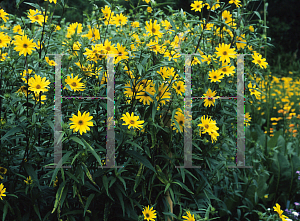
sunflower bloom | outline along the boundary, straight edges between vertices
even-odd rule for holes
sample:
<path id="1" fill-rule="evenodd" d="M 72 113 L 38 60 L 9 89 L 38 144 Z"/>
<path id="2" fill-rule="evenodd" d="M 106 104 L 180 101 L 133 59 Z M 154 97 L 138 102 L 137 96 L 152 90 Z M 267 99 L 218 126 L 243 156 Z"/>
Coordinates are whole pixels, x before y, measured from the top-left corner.
<path id="1" fill-rule="evenodd" d="M 125 122 L 125 123 L 121 125 L 128 125 L 128 129 L 130 129 L 132 127 L 133 129 L 137 128 L 139 129 L 143 127 L 144 120 L 139 121 L 139 116 L 134 116 L 134 113 L 131 113 L 131 116 L 127 111 L 125 115 L 124 113 L 120 119 L 124 120 Z"/>
<path id="2" fill-rule="evenodd" d="M 84 112 L 81 116 L 81 113 L 78 109 L 78 116 L 74 115 L 69 119 L 73 122 L 70 123 L 70 129 L 73 129 L 73 132 L 77 132 L 79 130 L 81 136 L 83 131 L 85 133 L 88 131 L 86 130 L 90 131 L 90 130 L 89 126 L 93 126 L 93 122 L 89 121 L 94 117 L 90 116 L 89 115 L 89 111 L 88 113 Z M 71 125 L 72 124 L 74 125 Z"/>
<path id="3" fill-rule="evenodd" d="M 179 125 L 180 131 L 183 132 L 184 120 L 185 119 L 181 109 L 179 108 L 178 107 L 176 113 L 174 117 L 177 122 Z M 173 127 L 174 125 L 173 130 L 176 130 L 176 133 L 178 133 L 178 130 L 176 126 L 175 122 L 172 122 Z"/>
<path id="4" fill-rule="evenodd" d="M 192 216 L 189 210 L 187 213 L 187 216 L 183 216 L 181 217 L 185 219 L 185 221 L 195 221 L 194 214 Z"/>
<path id="5" fill-rule="evenodd" d="M 19 52 L 19 56 L 21 56 L 23 54 L 25 57 L 27 54 L 31 55 L 31 54 L 34 49 L 34 47 L 37 47 L 36 43 L 33 42 L 33 39 L 29 40 L 25 34 L 24 36 L 18 37 L 15 36 L 16 41 L 15 39 L 14 44 L 17 46 L 13 49 L 15 49 L 15 51 Z"/>
<path id="6" fill-rule="evenodd" d="M 79 78 L 79 80 L 77 75 L 74 79 L 73 74 L 73 73 L 71 74 L 72 78 L 69 77 L 71 76 L 67 76 L 67 80 L 66 78 L 65 81 L 71 88 L 73 90 L 76 92 L 77 91 L 82 91 L 86 90 L 83 88 L 85 87 L 84 83 L 82 83 L 80 82 L 81 78 Z M 65 86 L 64 89 L 67 89 Z"/>
<path id="7" fill-rule="evenodd" d="M 184 83 L 183 81 L 177 81 L 175 84 L 177 85 L 173 85 L 173 87 L 178 95 L 182 96 L 183 95 L 181 94 L 185 92 Z"/>
<path id="8" fill-rule="evenodd" d="M 209 71 L 209 78 L 207 78 L 211 80 L 211 82 L 221 82 L 221 79 L 225 78 L 224 77 L 224 75 L 220 72 L 217 70 L 211 70 L 213 71 Z"/>
<path id="9" fill-rule="evenodd" d="M 28 178 L 25 178 L 27 179 L 23 181 L 28 185 L 30 185 L 34 182 L 33 181 L 31 177 L 30 175 Z"/>
<path id="10" fill-rule="evenodd" d="M 116 26 L 121 26 L 126 25 L 126 24 L 128 20 L 127 16 L 126 18 L 121 12 L 121 14 L 116 14 L 118 15 L 114 16 L 113 20 L 114 18 L 114 24 L 115 22 Z"/>
<path id="11" fill-rule="evenodd" d="M 267 67 L 268 63 L 267 63 L 265 58 L 262 58 L 262 55 L 258 53 L 254 53 L 254 55 L 252 55 L 253 60 L 251 61 L 254 63 L 259 65 L 261 69 L 262 68 L 263 69 Z"/>
<path id="12" fill-rule="evenodd" d="M 230 4 L 235 4 L 238 9 L 241 5 L 240 2 L 241 4 L 240 0 L 230 0 L 229 3 Z"/>
<path id="13" fill-rule="evenodd" d="M 149 204 L 147 208 L 146 206 L 142 212 L 144 216 L 144 219 L 148 221 L 156 221 L 154 220 L 156 217 L 156 211 L 152 209 L 154 208 L 149 209 Z"/>
<path id="14" fill-rule="evenodd" d="M 151 20 L 146 22 L 146 26 L 145 28 L 148 33 L 148 36 L 156 35 L 160 38 L 162 38 L 160 37 L 164 34 L 160 32 L 160 26 L 161 25 L 157 24 L 157 20 L 156 19 L 153 23 L 152 20 L 151 18 Z"/>
<path id="15" fill-rule="evenodd" d="M 7 46 L 10 42 L 11 38 L 7 35 L 6 35 L 2 32 L 0 32 L 0 48 L 3 47 L 7 47 Z"/>
<path id="16" fill-rule="evenodd" d="M 153 102 L 153 100 L 150 96 L 149 94 L 151 94 L 153 97 L 155 94 L 155 89 L 149 85 L 144 89 L 144 90 L 138 93 L 137 94 L 136 98 L 139 99 L 140 102 L 144 102 L 143 103 L 145 106 L 147 102 L 148 105 L 150 105 L 150 102 Z"/>
<path id="17" fill-rule="evenodd" d="M 201 12 L 201 10 L 204 6 L 203 1 L 193 1 L 195 2 L 191 4 L 191 8 L 192 6 L 191 10 L 194 10 L 196 13 L 197 11 Z"/>
<path id="18" fill-rule="evenodd" d="M 4 21 L 5 23 L 8 19 L 7 15 L 8 15 L 10 14 L 6 13 L 2 8 L 0 11 L 0 19 L 1 17 Z"/>
<path id="19" fill-rule="evenodd" d="M 6 196 L 5 191 L 6 193 L 6 188 L 4 188 L 4 184 L 2 182 L 0 185 L 0 196 L 1 200 L 3 200 L 2 196 Z"/>
<path id="20" fill-rule="evenodd" d="M 41 77 L 41 76 L 35 74 L 35 75 L 34 79 L 32 76 L 29 80 L 29 83 L 28 83 L 30 87 L 28 88 L 29 90 L 34 92 L 38 94 L 41 92 L 45 92 L 49 90 L 45 88 L 48 87 L 49 87 L 50 81 L 45 79 L 47 78 L 46 77 L 42 78 Z"/>
<path id="21" fill-rule="evenodd" d="M 221 62 L 231 63 L 230 62 L 230 58 L 234 58 L 236 57 L 236 53 L 234 49 L 230 49 L 231 44 L 226 44 L 222 43 L 222 44 L 223 45 L 219 44 L 219 47 L 216 48 L 217 52 L 215 52 L 219 58 Z"/>
<path id="22" fill-rule="evenodd" d="M 210 88 L 209 88 L 204 96 L 207 97 L 204 101 L 204 105 L 205 107 L 209 106 L 210 108 L 211 104 L 213 107 L 215 103 L 215 99 L 218 99 L 218 97 L 215 97 L 216 93 L 215 90 L 213 93 Z"/>
<path id="23" fill-rule="evenodd" d="M 0 173 L 2 174 L 6 174 L 7 173 L 7 169 L 3 167 L 0 167 Z M 2 122 L 2 119 L 1 120 Z"/>

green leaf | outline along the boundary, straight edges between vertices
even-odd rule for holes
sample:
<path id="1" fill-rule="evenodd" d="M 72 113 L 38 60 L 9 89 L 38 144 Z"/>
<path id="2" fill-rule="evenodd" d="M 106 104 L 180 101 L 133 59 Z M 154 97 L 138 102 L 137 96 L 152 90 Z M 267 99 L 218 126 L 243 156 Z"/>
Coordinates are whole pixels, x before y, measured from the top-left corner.
<path id="1" fill-rule="evenodd" d="M 66 174 L 71 178 L 78 183 L 79 183 L 79 181 L 73 174 L 68 171 L 65 171 Z"/>
<path id="2" fill-rule="evenodd" d="M 84 212 L 83 216 L 85 216 L 85 214 L 91 202 L 95 195 L 96 194 L 90 194 L 86 202 L 85 209 L 84 207 Z"/>
<path id="3" fill-rule="evenodd" d="M 5 218 L 7 214 L 8 208 L 8 202 L 5 202 L 5 204 L 3 210 L 3 214 L 2 221 L 5 221 Z"/>
<path id="4" fill-rule="evenodd" d="M 59 202 L 61 199 L 62 195 L 65 185 L 66 182 L 63 182 L 59 187 L 59 188 L 56 194 L 56 199 L 54 205 L 54 207 L 51 213 L 55 213 L 54 212 L 58 206 Z"/>
<path id="5" fill-rule="evenodd" d="M 39 10 L 40 12 L 40 8 L 39 5 L 34 3 L 24 2 L 24 3 L 29 5 Z"/>
<path id="6" fill-rule="evenodd" d="M 12 129 L 5 134 L 0 140 L 7 140 L 7 136 L 8 138 L 9 136 L 22 131 L 22 128 L 17 126 L 17 127 L 12 128 Z"/>
<path id="7" fill-rule="evenodd" d="M 93 148 L 83 139 L 83 141 L 88 148 L 94 156 L 98 162 L 100 166 L 102 165 L 101 162 L 101 160 L 99 156 Z"/>
<path id="8" fill-rule="evenodd" d="M 190 190 L 189 189 L 186 185 L 181 182 L 177 180 L 176 182 L 172 182 L 178 185 L 184 189 L 188 192 L 192 194 L 195 194 Z"/>
<path id="9" fill-rule="evenodd" d="M 102 178 L 103 184 L 107 193 L 108 197 L 109 196 L 108 187 L 108 180 L 106 175 L 105 174 Z"/>
<path id="10" fill-rule="evenodd" d="M 40 220 L 42 220 L 40 214 L 39 209 L 35 203 L 33 206 L 33 207 Z"/>
<path id="11" fill-rule="evenodd" d="M 144 149 L 136 143 L 132 142 L 127 140 L 127 142 L 126 140 L 124 144 L 128 143 L 132 145 L 137 147 L 143 151 L 144 151 Z"/>
<path id="12" fill-rule="evenodd" d="M 123 218 L 125 215 L 125 208 L 124 203 L 123 196 L 120 190 L 118 189 L 120 188 L 116 188 L 115 191 L 115 192 L 119 199 L 122 209 L 123 213 Z"/>
<path id="13" fill-rule="evenodd" d="M 25 0 L 16 0 L 16 7 L 19 8 L 19 5 Z"/>
<path id="14" fill-rule="evenodd" d="M 132 156 L 132 157 L 136 159 L 154 172 L 156 172 L 154 167 L 152 165 L 147 158 L 141 155 L 137 152 L 132 150 L 128 150 L 127 153 Z"/>

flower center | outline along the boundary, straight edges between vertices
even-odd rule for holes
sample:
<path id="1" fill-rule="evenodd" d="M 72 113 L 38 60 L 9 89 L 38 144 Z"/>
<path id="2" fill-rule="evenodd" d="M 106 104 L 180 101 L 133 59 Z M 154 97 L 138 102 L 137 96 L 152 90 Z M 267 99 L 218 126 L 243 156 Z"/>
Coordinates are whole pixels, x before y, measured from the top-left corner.
<path id="1" fill-rule="evenodd" d="M 224 50 L 223 55 L 227 55 L 227 52 L 225 51 Z"/>
<path id="2" fill-rule="evenodd" d="M 225 68 L 223 68 L 222 71 L 225 72 L 228 70 Z"/>
<path id="3" fill-rule="evenodd" d="M 208 123 L 207 125 L 206 123 L 205 128 L 208 129 L 209 127 Z"/>
<path id="4" fill-rule="evenodd" d="M 218 77 L 215 76 L 212 78 L 216 79 Z"/>
<path id="5" fill-rule="evenodd" d="M 147 212 L 146 217 L 150 217 L 150 216 Z"/>
<path id="6" fill-rule="evenodd" d="M 76 82 L 74 82 L 73 81 L 72 86 L 76 87 L 74 86 L 77 86 Z"/>
<path id="7" fill-rule="evenodd" d="M 27 48 L 29 46 L 27 44 L 23 44 L 23 48 Z"/>
<path id="8" fill-rule="evenodd" d="M 156 29 L 154 28 L 152 28 L 152 32 L 155 33 L 156 31 Z"/>
<path id="9" fill-rule="evenodd" d="M 83 121 L 81 120 L 79 120 L 78 124 L 81 125 L 83 124 Z"/>
<path id="10" fill-rule="evenodd" d="M 40 89 L 41 87 L 42 86 L 38 85 L 37 84 L 36 89 Z"/>
<path id="11" fill-rule="evenodd" d="M 182 126 L 183 122 L 184 121 L 179 121 L 179 125 L 180 123 Z"/>
<path id="12" fill-rule="evenodd" d="M 134 120 L 130 120 L 130 123 L 133 124 L 136 122 Z"/>
<path id="13" fill-rule="evenodd" d="M 261 63 L 261 60 L 256 61 L 259 63 Z"/>
<path id="14" fill-rule="evenodd" d="M 179 86 L 177 88 L 179 91 L 181 87 Z"/>

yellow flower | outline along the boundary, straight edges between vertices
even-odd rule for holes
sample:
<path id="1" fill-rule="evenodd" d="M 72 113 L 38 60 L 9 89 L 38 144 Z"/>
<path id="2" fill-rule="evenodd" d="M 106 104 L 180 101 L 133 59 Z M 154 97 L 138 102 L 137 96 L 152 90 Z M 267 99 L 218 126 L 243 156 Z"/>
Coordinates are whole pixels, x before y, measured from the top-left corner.
<path id="1" fill-rule="evenodd" d="M 0 32 L 0 48 L 3 47 L 7 47 L 7 46 L 10 42 L 11 38 L 7 35 L 6 35 L 2 32 Z"/>
<path id="2" fill-rule="evenodd" d="M 23 33 L 20 25 L 16 25 L 15 27 L 14 25 L 13 31 L 14 33 L 18 33 L 22 35 Z"/>
<path id="3" fill-rule="evenodd" d="M 78 116 L 77 116 L 73 114 L 72 117 L 73 118 L 68 119 L 72 121 L 70 124 L 70 129 L 73 129 L 73 132 L 77 132 L 79 130 L 81 136 L 83 131 L 85 133 L 90 130 L 89 126 L 93 126 L 93 122 L 89 121 L 94 117 L 90 116 L 89 115 L 89 111 L 88 113 L 84 112 L 81 116 L 81 113 L 78 109 Z M 72 124 L 74 125 L 71 125 Z"/>
<path id="4" fill-rule="evenodd" d="M 151 7 L 147 7 L 147 12 L 150 13 L 152 12 L 152 8 Z"/>
<path id="5" fill-rule="evenodd" d="M 25 183 L 29 185 L 31 185 L 33 183 L 33 179 L 32 181 L 31 176 L 30 176 L 25 180 L 24 181 Z"/>
<path id="6" fill-rule="evenodd" d="M 237 6 L 235 7 L 240 7 L 241 6 L 240 2 L 241 4 L 240 0 L 230 0 L 229 3 L 230 4 L 234 4 Z"/>
<path id="7" fill-rule="evenodd" d="M 0 173 L 2 174 L 6 174 L 7 173 L 7 169 L 3 167 L 0 167 Z M 2 123 L 2 118 L 1 121 Z"/>
<path id="8" fill-rule="evenodd" d="M 151 20 L 146 22 L 146 26 L 145 28 L 148 33 L 148 37 L 149 35 L 153 36 L 151 35 L 157 35 L 159 38 L 164 34 L 160 32 L 160 26 L 161 25 L 157 24 L 157 20 L 156 19 L 153 23 L 152 20 L 151 18 Z"/>
<path id="9" fill-rule="evenodd" d="M 5 23 L 8 19 L 7 15 L 10 15 L 7 13 L 2 9 L 0 11 L 0 16 L 4 21 Z"/>
<path id="10" fill-rule="evenodd" d="M 202 1 L 193 1 L 195 2 L 191 4 L 192 9 L 190 10 L 194 10 L 196 13 L 197 11 L 201 12 L 201 10 L 204 6 Z"/>
<path id="11" fill-rule="evenodd" d="M 225 78 L 224 77 L 224 75 L 222 74 L 223 73 L 217 70 L 211 70 L 213 71 L 209 71 L 209 78 L 207 78 L 211 80 L 211 82 L 221 82 L 221 79 Z"/>
<path id="12" fill-rule="evenodd" d="M 252 55 L 253 60 L 251 61 L 256 64 L 257 64 L 263 69 L 267 67 L 268 63 L 267 63 L 265 58 L 262 58 L 262 55 L 258 53 L 254 52 L 254 55 Z"/>
<path id="13" fill-rule="evenodd" d="M 187 213 L 187 216 L 183 216 L 181 217 L 185 219 L 185 221 L 195 221 L 194 214 L 192 216 L 189 210 Z"/>
<path id="14" fill-rule="evenodd" d="M 135 21 L 131 23 L 131 26 L 135 28 L 140 27 L 140 25 L 138 21 Z"/>
<path id="15" fill-rule="evenodd" d="M 120 25 L 122 26 L 126 24 L 128 20 L 127 17 L 125 17 L 122 13 L 120 14 L 116 14 L 118 15 L 114 16 L 113 21 L 116 26 L 120 26 Z"/>
<path id="16" fill-rule="evenodd" d="M 210 108 L 211 104 L 213 107 L 215 103 L 215 99 L 218 99 L 218 97 L 215 97 L 216 93 L 216 91 L 214 91 L 212 92 L 210 88 L 209 88 L 204 96 L 208 98 L 205 98 L 204 102 L 204 106 L 206 107 L 209 106 Z"/>
<path id="17" fill-rule="evenodd" d="M 49 1 L 51 4 L 52 2 L 53 1 L 55 5 L 57 2 L 57 0 L 50 0 Z M 45 0 L 43 1 L 48 1 L 48 0 Z"/>
<path id="18" fill-rule="evenodd" d="M 234 49 L 230 49 L 231 44 L 226 44 L 222 43 L 222 44 L 223 45 L 219 44 L 219 47 L 216 48 L 217 52 L 215 52 L 219 58 L 221 62 L 231 63 L 230 62 L 230 58 L 234 58 L 236 57 L 236 53 Z"/>
<path id="19" fill-rule="evenodd" d="M 147 208 L 146 206 L 142 212 L 144 216 L 144 220 L 151 221 L 156 221 L 153 219 L 156 219 L 156 211 L 152 209 L 154 208 L 149 209 L 149 204 Z"/>
<path id="20" fill-rule="evenodd" d="M 29 9 L 29 13 L 27 17 L 31 20 L 31 23 L 37 22 L 38 23 L 42 26 L 43 26 L 44 20 L 45 20 L 46 23 L 47 21 L 48 16 L 45 17 L 47 18 L 44 18 L 44 17 L 41 12 L 37 9 L 35 10 Z"/>
<path id="21" fill-rule="evenodd" d="M 132 127 L 133 129 L 137 128 L 139 129 L 143 127 L 144 120 L 139 121 L 139 116 L 134 116 L 134 115 L 133 111 L 130 116 L 129 112 L 125 112 L 127 113 L 125 115 L 124 113 L 120 119 L 124 120 L 125 122 L 125 123 L 121 125 L 128 125 L 128 129 L 130 129 Z"/>
<path id="22" fill-rule="evenodd" d="M 249 30 L 252 32 L 254 32 L 254 28 L 251 24 L 251 26 L 249 26 Z"/>
<path id="23" fill-rule="evenodd" d="M 47 87 L 49 87 L 50 81 L 45 79 L 47 78 L 46 77 L 42 78 L 41 77 L 40 75 L 36 75 L 36 73 L 34 79 L 32 76 L 29 80 L 29 83 L 28 83 L 30 87 L 28 88 L 29 90 L 34 92 L 38 94 L 41 92 L 45 92 L 48 91 Z"/>
<path id="24" fill-rule="evenodd" d="M 31 54 L 34 49 L 34 47 L 37 47 L 36 43 L 33 42 L 33 38 L 32 40 L 28 39 L 26 35 L 23 36 L 19 37 L 17 37 L 15 36 L 16 41 L 15 39 L 14 44 L 17 46 L 13 49 L 15 49 L 15 51 L 19 52 L 19 56 L 21 56 L 23 54 L 25 57 L 27 54 L 31 55 Z"/>
<path id="25" fill-rule="evenodd" d="M 49 59 L 49 57 L 45 57 L 46 62 L 51 66 L 55 66 L 56 64 L 56 62 L 52 60 Z"/>
<path id="26" fill-rule="evenodd" d="M 82 83 L 79 81 L 83 78 L 79 78 L 79 80 L 77 75 L 74 79 L 73 74 L 72 72 L 71 75 L 72 78 L 69 77 L 71 76 L 67 76 L 67 80 L 66 78 L 65 81 L 70 87 L 72 91 L 73 89 L 75 92 L 78 91 L 82 91 L 86 90 L 83 88 L 85 87 L 84 83 Z M 67 89 L 65 86 L 64 89 Z"/>
<path id="27" fill-rule="evenodd" d="M 6 196 L 5 191 L 6 193 L 6 188 L 4 188 L 4 184 L 2 182 L 0 185 L 0 196 L 1 200 L 3 200 L 2 196 Z"/>

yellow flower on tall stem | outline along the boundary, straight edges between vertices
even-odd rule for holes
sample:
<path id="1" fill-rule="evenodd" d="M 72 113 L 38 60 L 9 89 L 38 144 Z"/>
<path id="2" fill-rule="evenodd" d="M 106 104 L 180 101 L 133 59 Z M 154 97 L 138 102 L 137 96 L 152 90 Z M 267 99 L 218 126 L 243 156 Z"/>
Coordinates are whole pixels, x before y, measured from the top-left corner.
<path id="1" fill-rule="evenodd" d="M 216 48 L 217 52 L 215 52 L 219 58 L 221 62 L 231 63 L 230 62 L 230 58 L 234 58 L 236 57 L 236 53 L 234 49 L 230 49 L 231 44 L 225 44 L 223 43 L 218 45 L 220 46 Z"/>
<path id="2" fill-rule="evenodd" d="M 124 113 L 120 119 L 124 120 L 125 122 L 125 123 L 121 125 L 128 125 L 128 129 L 130 129 L 132 127 L 133 129 L 137 128 L 139 129 L 143 127 L 144 120 L 139 121 L 139 116 L 134 116 L 134 115 L 133 111 L 130 116 L 129 112 L 125 112 L 127 113 L 125 115 Z"/>
<path id="3" fill-rule="evenodd" d="M 31 24 L 32 23 L 36 22 L 39 23 L 40 26 L 43 26 L 44 19 L 46 23 L 47 21 L 48 16 L 47 15 L 45 19 L 41 12 L 37 9 L 35 10 L 29 9 L 29 12 L 27 17 L 31 20 Z"/>
<path id="4" fill-rule="evenodd" d="M 181 109 L 179 108 L 178 107 L 176 113 L 174 117 L 178 124 L 179 124 L 179 128 L 182 133 L 183 131 L 183 129 L 185 118 L 184 114 L 183 114 Z M 175 129 L 177 134 L 178 132 L 178 128 L 177 130 L 175 122 L 172 122 L 173 128 L 174 131 Z"/>
<path id="5" fill-rule="evenodd" d="M 0 167 L 0 173 L 2 174 L 6 174 L 7 173 L 7 169 L 3 167 Z M 2 122 L 2 119 L 1 120 Z"/>
<path id="6" fill-rule="evenodd" d="M 154 208 L 149 209 L 149 204 L 147 207 L 146 206 L 142 212 L 144 216 L 144 220 L 151 221 L 156 221 L 153 219 L 156 219 L 156 211 L 152 209 Z"/>
<path id="7" fill-rule="evenodd" d="M 221 79 L 225 78 L 224 77 L 224 75 L 220 72 L 217 70 L 211 70 L 213 71 L 209 71 L 209 78 L 207 78 L 211 80 L 211 82 L 221 82 Z"/>
<path id="8" fill-rule="evenodd" d="M 156 19 L 153 23 L 152 20 L 151 18 L 151 20 L 146 22 L 146 26 L 145 28 L 148 33 L 148 36 L 156 35 L 160 38 L 162 37 L 163 33 L 160 32 L 160 26 L 161 25 L 157 24 L 157 20 Z"/>
<path id="9" fill-rule="evenodd" d="M 47 78 L 46 77 L 42 78 L 41 77 L 41 76 L 35 74 L 35 75 L 34 79 L 32 76 L 29 80 L 29 81 L 28 85 L 31 86 L 28 88 L 29 90 L 34 92 L 38 94 L 41 92 L 45 92 L 49 90 L 45 87 L 49 87 L 50 81 L 45 79 Z"/>
<path id="10" fill-rule="evenodd" d="M 173 85 L 173 87 L 178 95 L 182 96 L 183 95 L 181 94 L 185 92 L 184 83 L 183 81 L 177 81 L 175 84 L 177 85 Z"/>
<path id="11" fill-rule="evenodd" d="M 4 188 L 4 184 L 2 182 L 0 185 L 0 196 L 1 200 L 3 200 L 2 196 L 6 196 L 5 191 L 6 193 L 6 188 Z"/>
<path id="12" fill-rule="evenodd" d="M 138 93 L 137 94 L 136 98 L 140 100 L 141 103 L 142 101 L 145 106 L 147 102 L 148 106 L 150 103 L 151 102 L 153 102 L 153 99 L 149 96 L 150 93 L 153 97 L 155 93 L 155 89 L 149 85 L 144 89 L 144 90 Z M 147 94 L 148 92 L 149 94 Z"/>
<path id="13" fill-rule="evenodd" d="M 7 15 L 8 15 L 10 14 L 6 13 L 2 8 L 0 11 L 0 19 L 1 17 L 4 21 L 5 23 L 8 19 Z"/>
<path id="14" fill-rule="evenodd" d="M 15 49 L 15 51 L 19 52 L 19 56 L 21 56 L 23 54 L 25 57 L 27 54 L 31 55 L 31 54 L 34 49 L 34 47 L 37 47 L 36 43 L 33 42 L 33 38 L 32 40 L 28 39 L 26 35 L 23 36 L 19 37 L 17 37 L 15 36 L 16 41 L 15 39 L 14 44 L 17 46 L 13 49 Z"/>
<path id="15" fill-rule="evenodd" d="M 7 46 L 10 42 L 11 38 L 7 35 L 6 35 L 2 32 L 0 32 L 0 48 L 3 47 L 7 47 Z"/>
<path id="16" fill-rule="evenodd" d="M 88 113 L 84 112 L 81 116 L 81 113 L 78 109 L 78 115 L 73 115 L 71 116 L 73 117 L 68 119 L 72 121 L 70 124 L 70 129 L 73 129 L 73 132 L 77 132 L 79 130 L 81 136 L 83 131 L 85 133 L 86 133 L 88 129 L 89 132 L 90 130 L 89 126 L 93 126 L 93 122 L 89 121 L 94 117 L 90 116 L 89 115 L 89 111 Z M 71 125 L 72 124 L 74 125 Z"/>
<path id="17" fill-rule="evenodd" d="M 204 102 L 204 106 L 206 107 L 209 106 L 210 108 L 211 104 L 213 107 L 215 103 L 215 99 L 218 99 L 218 97 L 215 97 L 216 93 L 215 90 L 213 93 L 210 88 L 209 88 L 204 96 L 208 98 L 205 98 Z"/>
<path id="18" fill-rule="evenodd" d="M 65 78 L 65 82 L 71 87 L 72 91 L 73 89 L 76 93 L 76 91 L 82 91 L 86 90 L 83 88 L 85 87 L 84 83 L 82 83 L 79 81 L 83 78 L 79 78 L 79 80 L 77 75 L 74 79 L 73 74 L 73 73 L 71 74 L 72 78 L 69 76 L 68 75 L 66 80 Z M 64 89 L 67 89 L 65 86 Z"/>
<path id="19" fill-rule="evenodd" d="M 25 178 L 27 179 L 23 181 L 27 184 L 30 185 L 33 183 L 33 179 L 32 181 L 31 176 L 27 177 L 29 178 Z"/>
<path id="20" fill-rule="evenodd" d="M 57 2 L 57 0 L 49 0 L 50 4 L 51 3 L 53 2 L 55 5 Z M 44 1 L 48 1 L 48 0 L 44 0 Z"/>
<path id="21" fill-rule="evenodd" d="M 114 21 L 114 24 L 117 26 L 121 26 L 126 25 L 126 24 L 128 20 L 127 16 L 126 18 L 121 12 L 121 14 L 117 14 L 117 15 L 113 17 Z"/>
<path id="22" fill-rule="evenodd" d="M 251 61 L 254 63 L 259 65 L 261 69 L 262 68 L 263 69 L 267 67 L 268 63 L 267 63 L 265 58 L 262 58 L 262 55 L 258 53 L 254 53 L 254 55 L 252 55 L 253 60 Z"/>
<path id="23" fill-rule="evenodd" d="M 191 215 L 190 211 L 188 211 L 187 214 L 187 216 L 182 216 L 182 218 L 186 219 L 183 221 L 195 221 L 194 215 Z"/>
<path id="24" fill-rule="evenodd" d="M 197 11 L 201 12 L 201 10 L 204 6 L 203 1 L 194 1 L 194 3 L 191 3 L 191 8 L 192 6 L 191 10 L 194 10 L 196 13 Z"/>

